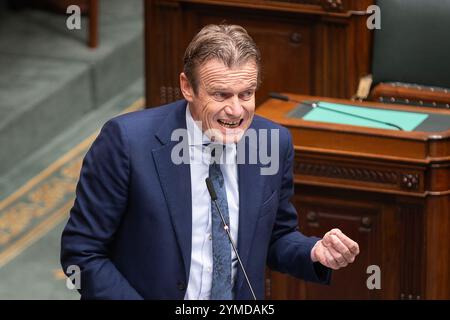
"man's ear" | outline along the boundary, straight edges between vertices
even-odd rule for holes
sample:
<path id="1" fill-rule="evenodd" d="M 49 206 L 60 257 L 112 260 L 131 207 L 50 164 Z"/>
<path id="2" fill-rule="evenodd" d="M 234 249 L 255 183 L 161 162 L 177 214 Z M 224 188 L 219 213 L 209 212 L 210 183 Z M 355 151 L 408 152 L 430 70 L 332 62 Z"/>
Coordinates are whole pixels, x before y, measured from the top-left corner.
<path id="1" fill-rule="evenodd" d="M 193 100 L 194 95 L 194 91 L 186 75 L 182 72 L 181 74 L 180 72 L 180 88 L 182 93 L 184 97 L 188 102 L 192 102 Z"/>

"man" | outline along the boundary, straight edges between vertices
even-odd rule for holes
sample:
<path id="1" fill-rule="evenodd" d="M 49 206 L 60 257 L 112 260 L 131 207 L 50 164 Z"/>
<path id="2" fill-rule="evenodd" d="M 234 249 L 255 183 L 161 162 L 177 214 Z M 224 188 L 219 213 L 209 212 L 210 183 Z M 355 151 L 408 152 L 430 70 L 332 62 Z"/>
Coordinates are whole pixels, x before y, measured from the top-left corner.
<path id="1" fill-rule="evenodd" d="M 184 59 L 184 72 L 180 74 L 180 88 L 185 99 L 168 105 L 120 116 L 107 122 L 85 158 L 77 188 L 76 200 L 62 238 L 61 262 L 64 270 L 73 265 L 81 267 L 81 299 L 252 299 L 252 294 L 225 231 L 219 214 L 223 215 L 257 299 L 264 299 L 264 273 L 266 264 L 273 269 L 307 280 L 325 283 L 329 281 L 330 269 L 337 269 L 351 263 L 359 252 L 358 245 L 337 229 L 330 230 L 322 239 L 307 237 L 298 232 L 296 211 L 289 201 L 294 192 L 292 171 L 293 149 L 289 130 L 255 115 L 255 96 L 260 74 L 260 54 L 252 39 L 241 26 L 208 25 L 198 33 L 187 48 Z M 279 166 L 274 174 L 262 174 L 265 164 L 250 162 L 251 153 L 261 148 L 264 143 L 274 159 L 279 159 Z M 217 205 L 212 202 L 204 181 L 208 176 L 218 196 Z M 256 133 L 258 141 L 242 138 L 250 130 Z M 187 135 L 174 134 L 183 128 Z M 275 143 L 269 136 L 277 131 Z M 261 135 L 262 130 L 271 131 L 269 135 Z"/>

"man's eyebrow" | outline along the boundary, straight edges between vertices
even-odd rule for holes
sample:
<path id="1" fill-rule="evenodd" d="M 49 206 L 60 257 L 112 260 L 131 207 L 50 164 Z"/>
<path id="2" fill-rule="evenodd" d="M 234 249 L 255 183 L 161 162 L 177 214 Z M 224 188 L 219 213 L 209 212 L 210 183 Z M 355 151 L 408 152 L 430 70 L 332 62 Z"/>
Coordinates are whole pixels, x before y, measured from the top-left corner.
<path id="1" fill-rule="evenodd" d="M 257 83 L 252 83 L 243 90 L 240 92 L 246 92 L 244 91 L 252 90 L 256 89 L 257 85 Z"/>
<path id="2" fill-rule="evenodd" d="M 230 89 L 225 86 L 219 85 L 215 85 L 210 87 L 211 90 L 223 91 L 227 91 Z"/>
<path id="3" fill-rule="evenodd" d="M 226 91 L 224 92 L 232 91 L 232 89 L 226 86 L 219 84 L 215 84 L 217 85 L 211 85 L 208 89 L 212 91 Z M 249 90 L 256 89 L 257 85 L 257 83 L 256 82 L 252 82 L 241 91 L 239 92 L 243 92 Z"/>

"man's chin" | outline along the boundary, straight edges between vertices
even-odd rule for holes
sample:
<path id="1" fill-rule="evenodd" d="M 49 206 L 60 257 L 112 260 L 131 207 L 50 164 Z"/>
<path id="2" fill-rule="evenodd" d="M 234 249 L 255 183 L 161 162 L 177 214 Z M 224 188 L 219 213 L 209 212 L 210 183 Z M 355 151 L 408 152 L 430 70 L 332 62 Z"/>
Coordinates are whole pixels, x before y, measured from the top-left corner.
<path id="1" fill-rule="evenodd" d="M 239 134 L 228 135 L 222 136 L 222 141 L 221 143 L 225 144 L 229 144 L 238 143 L 241 139 L 243 135 L 243 133 L 239 133 Z"/>
<path id="2" fill-rule="evenodd" d="M 214 137 L 215 138 L 211 139 L 218 143 L 227 144 L 238 143 L 241 139 L 245 132 L 245 130 L 241 129 L 225 129 L 223 130 L 219 130 L 215 131 Z"/>

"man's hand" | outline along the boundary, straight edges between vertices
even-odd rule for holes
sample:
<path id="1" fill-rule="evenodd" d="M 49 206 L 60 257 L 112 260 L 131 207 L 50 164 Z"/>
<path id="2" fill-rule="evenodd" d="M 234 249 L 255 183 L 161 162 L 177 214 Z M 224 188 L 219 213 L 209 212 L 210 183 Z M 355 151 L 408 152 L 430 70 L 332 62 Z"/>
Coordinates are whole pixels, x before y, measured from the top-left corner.
<path id="1" fill-rule="evenodd" d="M 311 258 L 313 262 L 319 262 L 323 265 L 332 269 L 336 270 L 346 266 L 354 261 L 356 256 L 359 254 L 359 247 L 357 243 L 349 238 L 338 229 L 332 229 L 324 235 L 323 239 L 319 240 L 311 250 Z"/>

